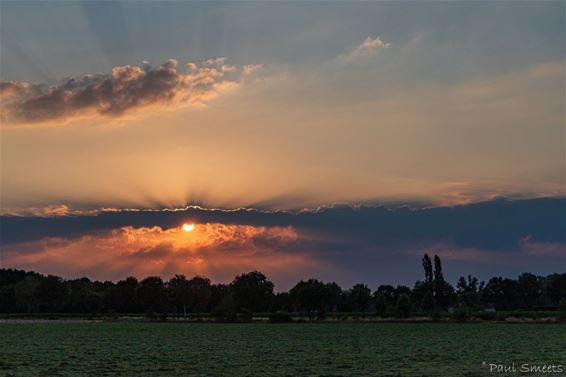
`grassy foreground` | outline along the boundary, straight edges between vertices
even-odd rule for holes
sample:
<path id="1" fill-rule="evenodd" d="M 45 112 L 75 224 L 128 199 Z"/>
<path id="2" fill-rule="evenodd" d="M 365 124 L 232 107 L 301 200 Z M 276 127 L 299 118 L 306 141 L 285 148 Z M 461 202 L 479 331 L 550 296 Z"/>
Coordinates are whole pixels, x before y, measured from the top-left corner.
<path id="1" fill-rule="evenodd" d="M 54 322 L 50 323 L 0 323 L 0 376 L 273 376 L 445 376 L 538 375 L 521 373 L 499 374 L 489 372 L 489 363 L 524 364 L 566 364 L 566 326 L 559 324 L 507 324 L 485 323 L 463 324 L 450 323 L 438 324 L 414 323 L 346 324 L 185 324 L 134 322 L 94 322 L 74 323 Z"/>

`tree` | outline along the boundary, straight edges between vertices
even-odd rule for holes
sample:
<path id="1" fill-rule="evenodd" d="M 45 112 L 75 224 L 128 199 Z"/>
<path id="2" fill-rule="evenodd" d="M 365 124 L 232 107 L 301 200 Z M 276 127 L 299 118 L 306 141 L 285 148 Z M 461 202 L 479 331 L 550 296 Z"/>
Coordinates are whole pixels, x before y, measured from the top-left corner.
<path id="1" fill-rule="evenodd" d="M 96 313 L 104 309 L 109 312 L 128 313 L 146 312 L 151 315 L 156 312 L 165 313 L 170 307 L 180 312 L 210 312 L 225 320 L 249 320 L 253 311 L 302 311 L 312 320 L 323 317 L 328 310 L 353 311 L 366 311 L 373 299 L 376 314 L 381 317 L 393 314 L 401 317 L 409 315 L 412 309 L 418 308 L 426 313 L 435 313 L 457 302 L 461 309 L 453 317 L 458 317 L 480 307 L 491 306 L 498 310 L 534 309 L 538 306 L 548 306 L 554 309 L 566 302 L 566 274 L 552 274 L 543 278 L 526 272 L 515 279 L 493 277 L 485 284 L 472 276 L 460 277 L 457 284 L 457 291 L 445 281 L 440 258 L 436 254 L 433 261 L 425 254 L 421 260 L 425 271 L 425 280 L 416 282 L 412 290 L 405 286 L 380 285 L 372 296 L 369 288 L 363 284 L 357 284 L 344 293 L 337 283 L 327 283 L 314 279 L 299 282 L 288 292 L 273 294 L 273 283 L 262 274 L 256 271 L 237 276 L 231 284 L 211 284 L 209 279 L 197 276 L 189 280 L 183 275 L 176 275 L 164 284 L 160 277 L 149 277 L 139 282 L 133 276 L 115 283 L 108 281 L 92 281 L 87 278 L 68 280 L 53 275 L 46 276 L 32 272 L 10 269 L 0 269 L 0 313 L 43 312 Z"/>
<path id="2" fill-rule="evenodd" d="M 416 302 L 420 302 L 421 304 L 427 294 L 433 295 L 433 300 L 426 299 L 428 301 L 432 301 L 436 306 L 436 301 L 435 296 L 436 296 L 434 276 L 433 271 L 432 262 L 429 256 L 425 253 L 422 259 L 422 264 L 424 271 L 425 277 L 425 281 L 417 281 L 413 290 L 413 295 Z M 435 257 L 435 263 L 437 258 Z M 441 272 L 441 269 L 438 270 Z"/>
<path id="3" fill-rule="evenodd" d="M 553 274 L 546 277 L 545 282 L 545 286 L 546 294 L 551 304 L 556 305 L 564 298 L 566 299 L 566 273 L 562 274 Z"/>
<path id="4" fill-rule="evenodd" d="M 183 275 L 176 275 L 167 282 L 168 296 L 171 303 L 176 309 L 178 313 L 187 313 L 185 312 L 200 313 L 206 311 L 212 292 L 212 286 L 209 279 L 197 276 L 189 280 Z"/>
<path id="5" fill-rule="evenodd" d="M 212 312 L 216 308 L 217 308 L 221 305 L 223 301 L 226 296 L 231 295 L 231 287 L 226 284 L 215 284 L 211 286 L 211 294 L 208 303 L 207 307 L 207 311 Z"/>
<path id="6" fill-rule="evenodd" d="M 272 310 L 277 311 L 282 311 L 289 312 L 293 310 L 292 301 L 290 294 L 287 292 L 281 292 L 274 295 L 273 303 L 273 307 Z"/>
<path id="7" fill-rule="evenodd" d="M 106 306 L 112 310 L 121 313 L 135 313 L 139 311 L 139 307 L 136 300 L 137 296 L 137 291 L 139 287 L 139 281 L 134 277 L 129 277 L 124 280 L 120 280 L 117 284 L 110 287 L 107 291 L 105 298 Z"/>
<path id="8" fill-rule="evenodd" d="M 5 286 L 0 286 L 0 313 L 8 313 L 17 311 L 16 300 L 16 296 L 14 288 L 14 285 L 7 285 Z M 32 311 L 28 308 L 28 312 Z"/>
<path id="9" fill-rule="evenodd" d="M 425 253 L 422 260 L 422 263 L 425 274 L 425 282 L 429 284 L 432 288 L 433 278 L 433 274 L 432 263 L 430 257 Z"/>
<path id="10" fill-rule="evenodd" d="M 526 308 L 532 309 L 536 304 L 540 303 L 542 295 L 543 289 L 543 285 L 541 279 L 533 274 L 529 273 L 524 273 L 520 275 L 517 281 L 517 286 L 520 298 L 522 299 L 523 305 Z"/>
<path id="11" fill-rule="evenodd" d="M 444 278 L 442 272 L 442 267 L 440 258 L 435 253 L 434 258 L 434 281 L 444 281 Z"/>
<path id="12" fill-rule="evenodd" d="M 166 309 L 166 293 L 165 286 L 161 278 L 156 276 L 148 277 L 142 280 L 137 291 L 137 301 L 142 309 L 151 316 L 156 312 L 164 312 Z"/>
<path id="13" fill-rule="evenodd" d="M 201 313 L 205 311 L 207 307 L 212 294 L 212 285 L 209 279 L 203 277 L 197 276 L 189 280 L 187 288 L 188 290 L 188 299 L 189 297 L 188 306 L 189 310 L 194 313 Z"/>
<path id="14" fill-rule="evenodd" d="M 380 293 L 376 295 L 376 303 L 375 307 L 376 311 L 376 315 L 384 319 L 387 315 L 387 300 L 384 294 Z"/>
<path id="15" fill-rule="evenodd" d="M 425 313 L 429 314 L 433 312 L 434 312 L 435 308 L 436 308 L 436 304 L 434 296 L 429 290 L 423 297 L 420 304 L 421 308 Z"/>
<path id="16" fill-rule="evenodd" d="M 274 284 L 264 275 L 256 270 L 245 274 L 239 275 L 234 279 L 231 285 L 234 295 L 236 310 L 240 311 L 244 309 L 253 312 L 265 312 L 271 310 L 271 301 L 273 297 L 273 292 Z"/>
<path id="17" fill-rule="evenodd" d="M 498 310 L 513 310 L 517 308 L 519 299 L 517 281 L 509 278 L 493 277 L 487 282 L 482 291 L 481 295 L 483 304 L 485 305 L 492 306 Z"/>
<path id="18" fill-rule="evenodd" d="M 358 312 L 365 312 L 367 309 L 371 300 L 371 290 L 364 284 L 355 284 L 347 293 L 347 295 L 352 304 L 354 309 Z"/>
<path id="19" fill-rule="evenodd" d="M 85 313 L 89 313 L 93 314 L 101 311 L 104 305 L 104 301 L 102 297 L 105 287 L 104 283 L 95 282 L 95 283 L 91 282 L 89 278 L 84 277 L 82 278 L 73 280 L 69 280 L 64 283 L 67 286 L 68 296 L 67 304 L 65 310 L 66 312 Z"/>
<path id="20" fill-rule="evenodd" d="M 484 286 L 484 282 L 479 283 L 477 278 L 468 275 L 467 280 L 463 277 L 460 277 L 457 284 L 457 289 L 456 293 L 458 297 L 459 303 L 461 306 L 465 306 L 471 308 L 478 309 L 481 305 L 481 292 Z"/>
<path id="21" fill-rule="evenodd" d="M 429 284 L 424 281 L 417 281 L 414 286 L 411 293 L 411 298 L 412 302 L 419 303 L 423 304 L 422 303 L 422 302 L 424 298 L 429 292 L 431 296 L 433 296 L 433 292 L 430 288 Z"/>
<path id="22" fill-rule="evenodd" d="M 166 286 L 167 290 L 167 294 L 172 307 L 174 307 L 178 316 L 181 312 L 186 316 L 187 308 L 190 298 L 189 292 L 188 281 L 185 275 L 181 275 L 177 274 L 168 281 Z"/>
<path id="23" fill-rule="evenodd" d="M 316 279 L 310 279 L 307 281 L 301 281 L 294 286 L 289 292 L 298 310 L 306 312 L 310 320 L 313 320 L 318 317 L 320 318 L 324 316 L 325 312 L 330 308 L 331 300 L 335 295 L 332 291 L 336 288 L 332 285 L 328 285 Z"/>
<path id="24" fill-rule="evenodd" d="M 13 290 L 15 298 L 16 310 L 22 310 L 29 313 L 39 311 L 39 296 L 37 292 L 41 280 L 37 277 L 32 275 L 28 275 L 22 280 L 18 282 L 13 286 Z"/>
<path id="25" fill-rule="evenodd" d="M 398 299 L 395 310 L 396 316 L 400 318 L 406 318 L 410 316 L 411 312 L 411 304 L 409 296 L 405 294 L 401 294 Z"/>
<path id="26" fill-rule="evenodd" d="M 48 312 L 52 313 L 61 312 L 65 307 L 67 299 L 67 287 L 61 277 L 50 275 L 41 280 L 35 291 L 35 295 L 39 302 L 40 310 L 44 312 Z"/>
<path id="27" fill-rule="evenodd" d="M 395 289 L 394 293 L 396 299 L 399 295 L 404 294 L 405 294 L 409 296 L 412 294 L 412 290 L 409 287 L 401 285 L 398 285 Z"/>
<path id="28" fill-rule="evenodd" d="M 450 284 L 446 282 L 443 276 L 442 269 L 441 260 L 436 254 L 434 257 L 434 269 L 433 292 L 436 304 L 441 308 L 446 310 L 451 303 L 452 303 L 454 295 L 454 289 Z"/>

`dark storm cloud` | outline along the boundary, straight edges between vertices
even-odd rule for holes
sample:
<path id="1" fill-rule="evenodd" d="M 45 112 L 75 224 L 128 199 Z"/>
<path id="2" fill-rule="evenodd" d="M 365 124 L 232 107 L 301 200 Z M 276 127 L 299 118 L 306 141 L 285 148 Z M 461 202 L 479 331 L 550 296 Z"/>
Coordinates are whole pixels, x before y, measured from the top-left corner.
<path id="1" fill-rule="evenodd" d="M 372 245 L 387 245 L 444 242 L 463 248 L 506 250 L 516 248 L 519 242 L 527 237 L 538 242 L 566 244 L 566 198 L 540 198 L 524 200 L 511 200 L 501 199 L 466 205 L 417 209 L 401 208 L 335 206 L 314 211 L 290 212 L 271 212 L 245 209 L 229 210 L 212 210 L 195 207 L 173 211 L 127 211 L 103 212 L 95 215 L 47 217 L 27 217 L 1 216 L 1 241 L 5 244 L 24 242 L 49 237 L 72 238 L 87 234 L 129 226 L 134 227 L 146 227 L 159 226 L 164 229 L 177 227 L 186 222 L 263 226 L 291 226 L 301 232 L 320 235 L 319 239 L 326 239 L 315 248 L 322 250 L 339 246 L 365 248 Z"/>
<path id="2" fill-rule="evenodd" d="M 185 72 L 179 72 L 177 68 L 178 62 L 171 58 L 160 66 L 155 68 L 144 62 L 142 67 L 128 65 L 115 67 L 110 74 L 85 75 L 52 85 L 36 84 L 26 82 L 0 81 L 0 93 L 3 103 L 1 118 L 5 123 L 38 123 L 56 120 L 64 121 L 72 117 L 88 114 L 96 114 L 106 116 L 118 116 L 137 109 L 152 105 L 168 105 L 187 106 L 201 104 L 224 89 L 237 83 L 238 78 L 248 71 L 245 67 L 241 70 L 225 63 L 223 58 L 209 60 L 198 66 L 192 63 L 187 64 Z"/>

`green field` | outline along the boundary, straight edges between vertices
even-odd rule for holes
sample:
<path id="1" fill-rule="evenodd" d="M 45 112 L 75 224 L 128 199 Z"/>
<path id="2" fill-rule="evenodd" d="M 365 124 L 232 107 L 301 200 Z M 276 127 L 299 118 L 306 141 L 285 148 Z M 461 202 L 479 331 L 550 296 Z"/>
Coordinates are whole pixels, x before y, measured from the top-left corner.
<path id="1" fill-rule="evenodd" d="M 509 324 L 487 323 L 463 324 L 407 324 L 384 323 L 379 324 L 188 324 L 132 322 L 52 323 L 0 323 L 0 376 L 293 376 L 423 376 L 566 375 L 547 373 L 532 374 L 528 373 L 505 374 L 489 373 L 489 367 L 481 363 L 515 363 L 517 367 L 524 363 L 566 365 L 566 326 L 554 324 Z"/>

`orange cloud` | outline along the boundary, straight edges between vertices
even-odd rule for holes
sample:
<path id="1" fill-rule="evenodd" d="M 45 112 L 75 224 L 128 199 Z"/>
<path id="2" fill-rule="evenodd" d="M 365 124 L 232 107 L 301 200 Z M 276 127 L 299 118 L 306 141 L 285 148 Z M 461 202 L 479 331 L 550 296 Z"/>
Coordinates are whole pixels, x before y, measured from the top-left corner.
<path id="1" fill-rule="evenodd" d="M 176 273 L 207 276 L 216 281 L 229 281 L 237 274 L 247 271 L 258 269 L 275 278 L 283 279 L 292 271 L 298 271 L 310 268 L 315 264 L 305 253 L 292 251 L 299 238 L 298 233 L 291 227 L 259 227 L 239 225 L 226 225 L 217 223 L 197 224 L 192 232 L 186 232 L 180 227 L 165 230 L 157 226 L 136 228 L 125 227 L 107 232 L 82 236 L 76 239 L 47 238 L 37 241 L 6 248 L 3 255 L 3 264 L 19 268 L 69 276 L 86 276 L 98 279 L 120 279 L 130 275 L 141 277 L 152 275 L 168 277 Z"/>
<path id="2" fill-rule="evenodd" d="M 121 116 L 132 111 L 157 105 L 173 108 L 180 107 L 201 106 L 220 93 L 238 85 L 242 78 L 258 68 L 254 66 L 246 66 L 240 69 L 226 63 L 224 58 L 206 60 L 200 67 L 193 63 L 186 64 L 186 72 L 178 72 L 176 59 L 170 59 L 155 69 L 146 62 L 141 67 L 128 65 L 114 67 L 110 74 L 85 75 L 77 78 L 69 78 L 64 82 L 53 85 L 35 84 L 25 82 L 0 81 L 0 96 L 3 106 L 0 114 L 2 122 L 9 124 L 42 123 L 52 121 L 66 121 L 76 117 L 97 115 L 112 117 Z"/>

